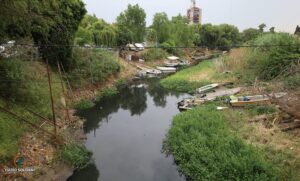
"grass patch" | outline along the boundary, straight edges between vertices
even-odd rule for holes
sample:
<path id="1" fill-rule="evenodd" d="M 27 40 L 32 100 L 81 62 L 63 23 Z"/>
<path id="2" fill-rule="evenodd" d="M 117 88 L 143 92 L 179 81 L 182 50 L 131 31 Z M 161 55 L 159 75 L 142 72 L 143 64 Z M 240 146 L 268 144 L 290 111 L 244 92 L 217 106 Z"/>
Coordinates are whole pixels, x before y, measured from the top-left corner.
<path id="1" fill-rule="evenodd" d="M 99 101 L 102 99 L 111 97 L 119 93 L 118 89 L 115 87 L 108 87 L 104 88 L 100 91 L 98 92 L 96 96 L 96 100 Z"/>
<path id="2" fill-rule="evenodd" d="M 196 88 L 198 88 L 207 84 L 209 84 L 213 81 L 213 77 L 215 76 L 214 64 L 212 60 L 207 60 L 202 62 L 197 65 L 183 70 L 178 72 L 177 73 L 166 78 L 160 81 L 160 83 L 164 88 L 180 92 L 187 92 L 192 93 L 196 91 Z"/>
<path id="3" fill-rule="evenodd" d="M 245 109 L 248 109 L 249 113 L 254 116 L 257 115 L 267 114 L 271 114 L 276 112 L 278 111 L 276 107 L 273 105 L 250 105 L 245 107 L 247 108 Z"/>
<path id="4" fill-rule="evenodd" d="M 122 78 L 120 79 L 119 79 L 115 82 L 115 86 L 117 89 L 119 91 L 127 87 L 129 83 L 126 79 Z"/>
<path id="5" fill-rule="evenodd" d="M 48 118 L 52 119 L 52 115 L 48 83 L 45 65 L 37 61 L 29 61 L 21 59 L 11 58 L 1 59 L 0 64 L 0 68 L 1 70 L 0 75 L 3 80 L 13 80 L 15 81 L 0 82 L 0 92 L 1 96 L 0 101 L 0 105 L 9 109 L 13 112 L 26 118 L 34 123 L 38 121 L 38 118 L 24 111 L 23 107 L 28 108 Z M 20 122 L 20 121 L 0 111 L 0 161 L 11 160 L 11 158 L 15 156 L 18 150 L 19 139 L 25 131 L 30 131 L 31 127 L 25 123 Z M 62 94 L 61 84 L 53 83 L 52 86 L 53 94 L 56 105 L 60 104 L 61 92 Z M 52 82 L 61 82 L 57 74 L 52 72 L 51 74 Z"/>
<path id="6" fill-rule="evenodd" d="M 80 110 L 85 110 L 91 108 L 95 106 L 95 103 L 93 101 L 87 100 L 81 100 L 80 102 L 73 106 L 75 109 Z"/>
<path id="7" fill-rule="evenodd" d="M 71 143 L 63 147 L 59 155 L 60 157 L 60 159 L 73 166 L 73 168 L 78 169 L 82 169 L 89 165 L 91 159 L 92 153 L 85 148 L 84 146 Z"/>
<path id="8" fill-rule="evenodd" d="M 290 89 L 295 90 L 300 88 L 300 73 L 297 73 L 297 74 L 286 77 L 283 82 L 285 83 L 283 84 L 287 87 L 286 88 Z"/>
<path id="9" fill-rule="evenodd" d="M 223 113 L 215 110 L 215 106 L 211 104 L 211 106 L 199 107 L 193 110 L 181 114 L 175 117 L 171 128 L 168 134 L 164 145 L 166 150 L 174 155 L 175 161 L 177 162 L 180 169 L 188 179 L 195 180 L 275 180 L 279 180 L 275 168 L 266 159 L 263 155 L 260 150 L 251 145 L 246 144 L 243 140 L 234 134 L 226 123 Z"/>

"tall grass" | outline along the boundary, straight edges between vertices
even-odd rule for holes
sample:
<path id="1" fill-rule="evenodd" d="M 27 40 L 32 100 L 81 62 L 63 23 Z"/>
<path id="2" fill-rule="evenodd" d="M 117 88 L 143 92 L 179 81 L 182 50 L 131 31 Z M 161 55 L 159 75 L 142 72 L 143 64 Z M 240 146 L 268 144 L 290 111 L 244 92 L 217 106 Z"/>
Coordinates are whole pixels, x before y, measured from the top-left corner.
<path id="1" fill-rule="evenodd" d="M 176 162 L 183 173 L 189 180 L 279 180 L 275 171 L 272 165 L 266 161 L 261 152 L 251 145 L 246 144 L 243 140 L 230 131 L 230 130 L 226 123 L 223 113 L 215 110 L 215 106 L 208 106 L 204 107 L 199 107 L 193 110 L 181 114 L 175 117 L 170 130 L 165 141 L 164 149 L 173 154 Z"/>

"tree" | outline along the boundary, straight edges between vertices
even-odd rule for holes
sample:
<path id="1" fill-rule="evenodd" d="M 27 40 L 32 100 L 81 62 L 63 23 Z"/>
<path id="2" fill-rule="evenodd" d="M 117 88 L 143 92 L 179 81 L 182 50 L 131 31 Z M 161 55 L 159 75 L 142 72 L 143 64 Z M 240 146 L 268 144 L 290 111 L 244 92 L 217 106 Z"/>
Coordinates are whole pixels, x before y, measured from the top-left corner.
<path id="1" fill-rule="evenodd" d="M 275 27 L 272 27 L 269 29 L 270 33 L 275 33 Z"/>
<path id="2" fill-rule="evenodd" d="M 244 30 L 242 33 L 242 38 L 243 42 L 247 42 L 251 40 L 253 40 L 258 37 L 261 33 L 261 31 L 257 29 L 253 28 L 251 28 Z"/>
<path id="3" fill-rule="evenodd" d="M 294 34 L 297 35 L 299 35 L 300 37 L 300 26 L 297 25 L 296 29 Z"/>
<path id="4" fill-rule="evenodd" d="M 154 29 L 157 34 L 157 39 L 159 43 L 162 43 L 168 40 L 169 39 L 170 31 L 170 22 L 168 18 L 166 13 L 156 13 L 154 16 L 152 26 L 153 31 Z"/>
<path id="5" fill-rule="evenodd" d="M 220 25 L 219 24 L 220 37 L 217 43 L 220 49 L 225 50 L 230 50 L 230 47 L 239 43 L 240 39 L 240 34 L 238 28 L 232 25 L 224 24 Z"/>
<path id="6" fill-rule="evenodd" d="M 146 23 L 145 18 L 146 20 L 146 15 L 145 11 L 141 8 L 140 8 L 138 4 L 134 5 L 129 4 L 127 10 L 126 10 L 120 14 L 117 18 L 118 38 L 118 43 L 125 43 L 124 40 L 127 41 L 131 39 L 132 41 L 137 42 L 143 42 L 146 34 Z M 130 33 L 128 35 L 124 34 L 126 33 Z"/>
<path id="7" fill-rule="evenodd" d="M 263 23 L 259 25 L 259 29 L 261 33 L 262 32 L 263 34 L 265 27 L 266 29 L 266 25 L 267 24 Z"/>

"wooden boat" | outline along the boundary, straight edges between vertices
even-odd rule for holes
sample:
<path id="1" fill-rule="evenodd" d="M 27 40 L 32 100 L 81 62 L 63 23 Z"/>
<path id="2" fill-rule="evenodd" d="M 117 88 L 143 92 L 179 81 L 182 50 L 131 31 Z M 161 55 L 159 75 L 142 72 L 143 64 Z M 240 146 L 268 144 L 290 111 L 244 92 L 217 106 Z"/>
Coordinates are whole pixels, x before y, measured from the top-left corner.
<path id="1" fill-rule="evenodd" d="M 248 105 L 259 105 L 270 104 L 271 102 L 271 98 L 279 98 L 284 96 L 288 94 L 286 93 L 276 93 L 274 94 L 262 95 L 246 96 L 242 96 L 238 97 L 232 96 L 230 98 L 230 104 L 234 107 L 240 107 Z"/>
<path id="2" fill-rule="evenodd" d="M 219 86 L 219 84 L 210 84 L 199 88 L 197 91 L 197 92 L 201 94 L 201 93 L 205 93 L 210 91 Z"/>
<path id="3" fill-rule="evenodd" d="M 171 73 L 176 72 L 177 69 L 173 67 L 156 67 L 157 70 L 159 70 L 164 73 Z"/>

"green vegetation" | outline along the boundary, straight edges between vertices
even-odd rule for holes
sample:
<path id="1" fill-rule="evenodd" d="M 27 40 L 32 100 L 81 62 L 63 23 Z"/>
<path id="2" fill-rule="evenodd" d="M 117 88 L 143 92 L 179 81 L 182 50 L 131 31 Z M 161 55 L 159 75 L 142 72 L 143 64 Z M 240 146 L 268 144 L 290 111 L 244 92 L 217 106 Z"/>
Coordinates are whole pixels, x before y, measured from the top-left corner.
<path id="1" fill-rule="evenodd" d="M 288 89 L 292 89 L 295 90 L 300 88 L 300 73 L 297 73 L 297 74 L 289 76 L 284 79 L 284 84 Z"/>
<path id="2" fill-rule="evenodd" d="M 161 80 L 160 83 L 164 88 L 180 92 L 187 92 L 192 93 L 196 91 L 196 88 L 198 88 L 207 84 L 210 84 L 213 79 L 214 75 L 214 64 L 212 60 L 207 60 L 203 62 L 202 62 L 197 65 L 183 70 L 178 72 L 177 73 L 166 78 Z"/>
<path id="3" fill-rule="evenodd" d="M 75 109 L 79 110 L 83 110 L 91 108 L 95 106 L 95 103 L 93 101 L 87 100 L 81 100 L 80 102 L 75 105 L 74 106 Z"/>
<path id="4" fill-rule="evenodd" d="M 62 148 L 62 150 L 60 154 L 61 159 L 65 161 L 67 163 L 71 165 L 76 169 L 82 169 L 89 165 L 92 154 L 90 151 L 89 151 L 83 146 L 71 143 Z"/>
<path id="5" fill-rule="evenodd" d="M 36 44 L 41 45 L 38 51 L 42 54 L 43 58 L 48 59 L 50 64 L 55 65 L 57 61 L 61 61 L 67 70 L 72 60 L 71 58 L 72 47 L 68 46 L 73 44 L 74 35 L 77 30 L 79 24 L 86 12 L 84 4 L 81 0 L 68 0 L 62 1 L 58 0 L 46 1 L 41 2 L 36 0 L 32 1 L 24 0 L 13 1 L 7 0 L 1 1 L 0 13 L 1 11 L 0 41 L 7 39 L 13 38 L 17 40 L 24 38 L 32 39 Z M 56 46 L 58 45 L 67 45 L 67 46 Z M 11 13 L 13 12 L 19 12 L 17 13 Z"/>
<path id="6" fill-rule="evenodd" d="M 135 5 L 131 5 L 129 4 L 126 10 L 120 14 L 117 18 L 117 25 L 118 37 L 117 44 L 120 45 L 125 45 L 130 42 L 142 42 L 144 41 L 144 37 L 146 34 L 146 14 L 144 10 L 137 4 Z"/>
<path id="7" fill-rule="evenodd" d="M 181 170 L 188 179 L 195 180 L 275 180 L 279 180 L 273 165 L 267 161 L 262 152 L 257 150 L 254 146 L 247 144 L 240 138 L 230 131 L 229 126 L 227 126 L 223 113 L 215 110 L 215 106 L 211 105 L 212 106 L 199 107 L 193 110 L 181 114 L 175 117 L 171 128 L 167 136 L 165 143 L 165 149 L 174 155 L 175 160 Z"/>
<path id="8" fill-rule="evenodd" d="M 167 52 L 162 49 L 158 49 L 155 48 L 151 49 L 150 49 L 146 51 L 141 54 L 141 58 L 147 61 L 160 60 L 166 57 L 167 56 Z"/>
<path id="9" fill-rule="evenodd" d="M 94 15 L 92 16 L 87 14 L 81 22 L 77 32 L 76 33 L 75 43 L 82 46 L 85 45 L 92 45 L 108 47 L 115 46 L 117 41 L 117 30 L 115 26 L 105 22 L 104 20 L 100 19 L 99 19 Z"/>
<path id="10" fill-rule="evenodd" d="M 120 79 L 119 79 L 115 82 L 115 86 L 117 89 L 119 91 L 127 87 L 129 84 L 128 80 L 127 80 L 123 78 L 122 78 Z"/>
<path id="11" fill-rule="evenodd" d="M 74 51 L 74 63 L 72 66 L 72 71 L 68 72 L 68 77 L 71 82 L 72 86 L 77 87 L 82 86 L 89 83 L 97 84 L 102 83 L 111 75 L 120 71 L 120 66 L 117 61 L 117 57 L 113 55 L 113 53 L 108 51 L 102 50 L 93 50 L 76 48 Z"/>
<path id="12" fill-rule="evenodd" d="M 21 115 L 34 123 L 38 121 L 37 118 L 25 111 L 23 107 L 30 109 L 46 117 L 51 118 L 52 115 L 51 108 L 48 84 L 48 80 L 46 76 L 46 67 L 42 63 L 35 61 L 27 61 L 22 59 L 11 58 L 0 61 L 0 74 L 1 80 L 6 80 L 0 82 L 0 106 L 8 108 L 18 115 Z M 0 160 L 6 160 L 11 158 L 17 154 L 19 139 L 24 132 L 32 129 L 28 124 L 22 123 L 9 115 L 2 112 L 0 114 L 0 140 L 1 138 L 0 147 Z M 55 98 L 60 98 L 62 93 L 61 87 L 60 83 L 52 83 L 53 94 Z M 52 82 L 59 82 L 60 80 L 57 74 L 52 73 Z M 59 104 L 58 100 L 54 101 Z"/>
<path id="13" fill-rule="evenodd" d="M 98 92 L 98 94 L 96 96 L 96 100 L 99 101 L 104 98 L 108 98 L 115 95 L 119 93 L 118 89 L 115 87 L 107 87 Z"/>
<path id="14" fill-rule="evenodd" d="M 248 110 L 253 116 L 258 115 L 266 114 L 270 114 L 274 113 L 278 111 L 276 107 L 271 105 L 250 105 L 246 107 Z"/>

